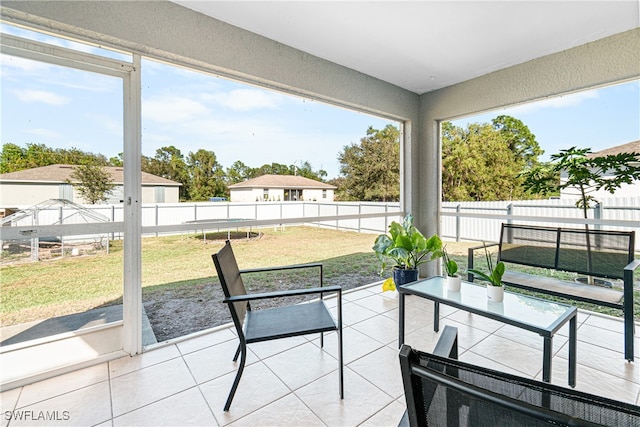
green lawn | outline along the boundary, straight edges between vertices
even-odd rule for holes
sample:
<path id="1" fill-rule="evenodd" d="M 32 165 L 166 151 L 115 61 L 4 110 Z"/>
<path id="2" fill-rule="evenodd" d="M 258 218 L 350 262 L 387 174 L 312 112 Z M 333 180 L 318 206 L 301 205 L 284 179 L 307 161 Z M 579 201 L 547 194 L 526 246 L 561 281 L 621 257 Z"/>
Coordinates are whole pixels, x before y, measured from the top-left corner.
<path id="1" fill-rule="evenodd" d="M 83 311 L 97 307 L 122 303 L 123 250 L 121 241 L 111 242 L 110 253 L 1 267 L 0 289 L 0 320 L 3 326 Z M 380 280 L 377 275 L 379 264 L 372 250 L 375 235 L 336 231 L 310 227 L 290 227 L 283 231 L 263 229 L 261 239 L 240 239 L 232 241 L 240 268 L 248 268 L 314 262 L 323 262 L 326 284 L 350 284 L 351 287 Z M 211 255 L 223 245 L 223 240 L 212 241 L 215 236 L 211 233 L 204 244 L 202 235 L 181 235 L 143 239 L 143 300 L 166 295 L 169 289 L 181 295 L 196 295 L 204 285 L 218 286 Z M 446 247 L 464 271 L 466 267 L 466 248 L 474 244 L 449 242 Z M 617 316 L 621 315 L 621 311 L 568 301 L 570 304 Z M 636 291 L 635 316 L 640 319 L 640 292 Z M 249 289 L 263 277 L 257 276 L 246 280 Z M 561 273 L 546 270 L 541 273 L 563 277 Z M 276 278 L 272 283 L 282 283 L 283 278 Z M 531 272 L 530 268 L 524 267 L 517 270 Z M 476 260 L 478 266 L 484 266 L 483 260 Z"/>
<path id="2" fill-rule="evenodd" d="M 122 303 L 123 252 L 122 241 L 111 242 L 110 253 L 1 267 L 0 272 L 2 278 L 0 286 L 0 320 L 3 326 L 83 311 L 100 306 Z M 360 275 L 375 280 L 379 266 L 372 250 L 374 235 L 343 232 L 310 227 L 290 227 L 283 231 L 268 229 L 261 230 L 262 238 L 249 240 L 243 239 L 233 240 L 233 246 L 240 268 L 247 268 L 315 262 L 323 262 L 325 281 L 330 284 L 344 275 Z M 205 243 L 200 235 L 181 235 L 143 239 L 142 272 L 143 294 L 146 299 L 170 289 L 186 293 L 196 293 L 199 286 L 217 283 L 211 255 L 224 244 L 223 240 L 212 241 L 216 236 L 209 234 Z M 248 288 L 261 277 L 256 275 L 247 281 Z M 226 239 L 226 232 L 221 234 Z"/>

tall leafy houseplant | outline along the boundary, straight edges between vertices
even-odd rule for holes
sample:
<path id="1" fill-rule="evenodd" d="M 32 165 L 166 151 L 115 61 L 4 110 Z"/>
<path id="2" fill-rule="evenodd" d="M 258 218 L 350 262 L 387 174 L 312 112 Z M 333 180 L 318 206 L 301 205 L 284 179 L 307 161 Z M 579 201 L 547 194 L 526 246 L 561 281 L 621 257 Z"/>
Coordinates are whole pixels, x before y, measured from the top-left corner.
<path id="1" fill-rule="evenodd" d="M 636 180 L 640 180 L 640 153 L 634 152 L 595 157 L 591 156 L 591 149 L 571 147 L 551 156 L 551 164 L 541 165 L 526 171 L 522 175 L 524 179 L 523 185 L 526 190 L 536 194 L 547 195 L 571 188 L 577 189 L 580 196 L 575 206 L 582 210 L 584 219 L 588 219 L 588 212 L 593 203 L 598 202 L 592 193 L 601 190 L 605 190 L 612 194 L 624 184 L 630 184 Z M 588 269 L 591 270 L 592 265 L 591 244 L 588 232 L 587 236 L 587 257 Z M 589 232 L 589 225 L 585 223 L 585 230 Z M 559 178 L 566 174 L 565 180 Z"/>
<path id="2" fill-rule="evenodd" d="M 394 274 L 394 282 L 386 281 L 383 289 L 395 289 L 395 285 L 398 285 L 417 280 L 418 266 L 435 258 L 435 253 L 441 249 L 442 243 L 437 234 L 428 239 L 413 225 L 413 216 L 409 214 L 404 217 L 402 224 L 394 221 L 390 224 L 388 234 L 381 234 L 376 238 L 373 249 L 381 263 L 381 275 L 389 264 L 393 264 Z M 402 280 L 403 275 L 407 280 Z"/>

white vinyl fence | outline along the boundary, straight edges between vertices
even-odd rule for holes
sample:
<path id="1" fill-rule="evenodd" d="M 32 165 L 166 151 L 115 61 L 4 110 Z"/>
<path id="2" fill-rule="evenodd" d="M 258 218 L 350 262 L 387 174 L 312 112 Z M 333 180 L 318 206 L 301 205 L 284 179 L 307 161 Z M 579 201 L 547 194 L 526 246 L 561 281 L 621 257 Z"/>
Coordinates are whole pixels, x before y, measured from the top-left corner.
<path id="1" fill-rule="evenodd" d="M 148 204 L 142 206 L 143 217 L 142 226 L 145 235 L 173 234 L 191 230 L 197 232 L 234 229 L 238 226 L 271 227 L 283 224 L 301 224 L 367 233 L 379 233 L 387 231 L 389 222 L 402 220 L 399 203 L 354 202 L 257 202 L 247 203 L 225 202 L 208 202 L 204 203 Z M 441 234 L 444 239 L 475 241 L 495 241 L 499 239 L 500 224 L 505 221 L 525 224 L 581 226 L 583 213 L 575 205 L 575 200 L 559 199 L 551 200 L 484 202 L 445 202 L 442 207 Z M 640 252 L 640 197 L 602 199 L 597 207 L 590 210 L 589 218 L 595 220 L 594 228 L 637 231 L 636 247 Z M 11 226 L 27 226 L 55 224 L 77 224 L 90 221 L 61 207 L 38 211 L 37 218 L 26 217 Z M 123 222 L 123 209 L 121 205 L 84 205 L 95 213 L 101 214 L 106 222 Z M 118 238 L 117 233 L 111 233 L 111 238 Z M 350 218 L 335 218 L 348 215 Z"/>

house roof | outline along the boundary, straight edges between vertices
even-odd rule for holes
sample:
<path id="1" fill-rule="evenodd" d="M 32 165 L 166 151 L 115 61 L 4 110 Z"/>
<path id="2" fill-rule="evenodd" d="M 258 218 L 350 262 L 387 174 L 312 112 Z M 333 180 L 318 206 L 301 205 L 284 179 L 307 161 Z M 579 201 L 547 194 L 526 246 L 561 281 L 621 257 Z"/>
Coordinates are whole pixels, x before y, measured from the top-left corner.
<path id="1" fill-rule="evenodd" d="M 591 154 L 587 157 L 598 157 L 610 155 L 614 155 L 624 153 L 629 153 L 633 152 L 640 153 L 640 140 L 635 141 L 609 148 Z"/>
<path id="2" fill-rule="evenodd" d="M 235 184 L 229 186 L 229 189 L 256 188 L 279 188 L 302 189 L 337 189 L 335 186 L 301 176 L 293 175 L 273 175 L 267 174 Z"/>
<path id="3" fill-rule="evenodd" d="M 72 182 L 78 182 L 70 177 L 76 165 L 55 164 L 46 166 L 2 174 L 0 174 L 0 181 L 7 182 L 29 182 L 52 183 L 65 183 L 68 179 Z M 142 171 L 142 185 L 149 185 L 181 186 L 182 184 L 171 180 L 148 173 Z M 116 184 L 123 184 L 124 180 L 124 171 L 122 167 L 104 167 L 110 175 L 112 180 Z"/>

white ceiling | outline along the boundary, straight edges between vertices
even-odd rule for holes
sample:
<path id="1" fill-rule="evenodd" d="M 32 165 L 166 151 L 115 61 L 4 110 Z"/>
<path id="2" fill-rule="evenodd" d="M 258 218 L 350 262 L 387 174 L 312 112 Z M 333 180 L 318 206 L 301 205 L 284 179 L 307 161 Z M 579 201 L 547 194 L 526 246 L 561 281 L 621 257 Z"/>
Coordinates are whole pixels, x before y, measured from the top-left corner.
<path id="1" fill-rule="evenodd" d="M 640 26 L 640 9 L 638 0 L 612 1 L 480 1 L 245 1 L 173 0 L 178 4 L 295 48 L 388 82 L 419 94 L 447 86 L 552 53 L 561 51 Z"/>

